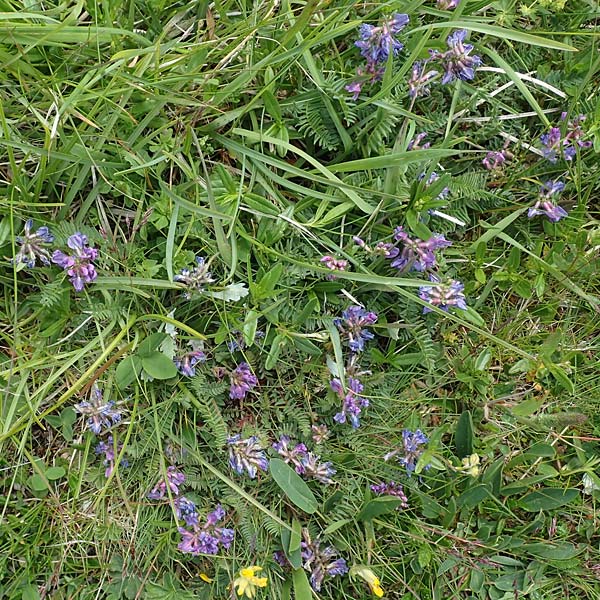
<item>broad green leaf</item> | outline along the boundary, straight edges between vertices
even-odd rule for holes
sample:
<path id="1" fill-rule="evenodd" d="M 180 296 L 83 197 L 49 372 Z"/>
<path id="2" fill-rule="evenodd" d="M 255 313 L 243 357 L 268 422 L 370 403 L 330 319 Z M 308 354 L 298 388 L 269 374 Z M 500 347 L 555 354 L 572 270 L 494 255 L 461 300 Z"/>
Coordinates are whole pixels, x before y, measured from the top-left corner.
<path id="1" fill-rule="evenodd" d="M 471 412 L 467 410 L 460 415 L 457 425 L 455 437 L 456 454 L 460 459 L 470 456 L 473 452 L 473 425 Z"/>
<path id="2" fill-rule="evenodd" d="M 280 354 L 283 348 L 287 343 L 286 337 L 282 334 L 277 334 L 273 340 L 269 353 L 265 361 L 265 369 L 270 370 L 274 368 L 277 363 Z"/>
<path id="3" fill-rule="evenodd" d="M 551 445 L 543 442 L 539 442 L 534 444 L 525 450 L 524 454 L 533 456 L 538 457 L 554 457 L 556 453 L 556 449 Z"/>
<path id="4" fill-rule="evenodd" d="M 150 335 L 145 338 L 139 345 L 137 351 L 137 355 L 141 358 L 151 355 L 158 347 L 162 342 L 167 335 L 164 333 L 158 332 Z"/>
<path id="5" fill-rule="evenodd" d="M 300 546 L 293 549 L 290 549 L 292 545 L 296 545 L 296 537 L 292 527 L 292 531 L 286 528 L 281 529 L 281 537 L 282 547 L 285 555 L 292 568 L 297 569 L 302 568 L 302 559 Z M 293 536 L 295 540 L 291 540 Z"/>
<path id="6" fill-rule="evenodd" d="M 274 458 L 270 462 L 270 471 L 274 480 L 293 504 L 305 512 L 309 514 L 316 512 L 318 505 L 316 498 L 308 486 L 294 470 L 282 460 Z"/>
<path id="7" fill-rule="evenodd" d="M 342 519 L 335 521 L 328 526 L 323 532 L 324 536 L 328 535 L 336 531 L 349 523 L 351 523 L 351 519 Z"/>
<path id="8" fill-rule="evenodd" d="M 177 369 L 173 361 L 160 352 L 156 351 L 141 359 L 142 367 L 146 373 L 155 379 L 162 380 L 169 379 L 177 375 Z"/>
<path id="9" fill-rule="evenodd" d="M 466 490 L 457 498 L 457 505 L 460 507 L 472 508 L 491 496 L 489 486 L 486 484 L 482 483 Z"/>
<path id="10" fill-rule="evenodd" d="M 48 489 L 48 483 L 46 479 L 39 474 L 35 473 L 37 474 L 32 475 L 30 479 L 30 484 L 31 488 L 35 491 L 42 491 Z"/>
<path id="11" fill-rule="evenodd" d="M 66 474 L 66 470 L 62 467 L 50 467 L 45 471 L 45 475 L 47 479 L 52 481 L 57 480 L 61 478 Z"/>
<path id="12" fill-rule="evenodd" d="M 204 291 L 203 294 L 210 297 L 222 300 L 226 302 L 235 302 L 247 296 L 249 292 L 248 288 L 246 287 L 244 283 L 237 283 L 229 285 L 222 290 L 216 291 Z"/>
<path id="13" fill-rule="evenodd" d="M 540 510 L 552 510 L 571 503 L 579 498 L 579 490 L 572 488 L 563 489 L 561 488 L 544 488 L 527 495 L 520 500 L 519 504 L 521 508 L 529 512 L 536 512 Z"/>
<path id="14" fill-rule="evenodd" d="M 140 358 L 135 355 L 131 355 L 122 360 L 117 367 L 115 373 L 115 379 L 117 386 L 122 390 L 134 382 L 141 372 L 142 368 L 142 363 Z"/>
<path id="15" fill-rule="evenodd" d="M 292 530 L 290 539 L 289 548 L 290 552 L 293 552 L 301 548 L 301 523 L 297 519 L 293 519 L 292 524 Z"/>
<path id="16" fill-rule="evenodd" d="M 295 600 L 312 600 L 312 590 L 306 572 L 302 569 L 295 569 L 292 573 L 292 577 L 293 583 Z"/>
<path id="17" fill-rule="evenodd" d="M 582 546 L 577 546 L 568 542 L 553 543 L 547 541 L 543 542 L 520 545 L 520 550 L 528 553 L 540 558 L 555 560 L 568 560 L 573 558 L 583 551 L 584 547 Z"/>
<path id="18" fill-rule="evenodd" d="M 254 343 L 254 341 L 256 334 L 258 322 L 258 313 L 254 310 L 250 310 L 246 315 L 243 326 L 242 330 L 245 343 L 247 347 L 251 347 Z"/>
<path id="19" fill-rule="evenodd" d="M 402 502 L 399 498 L 391 496 L 383 496 L 373 499 L 366 503 L 357 516 L 357 520 L 364 521 L 372 520 L 374 518 L 393 511 L 399 506 L 400 506 Z"/>

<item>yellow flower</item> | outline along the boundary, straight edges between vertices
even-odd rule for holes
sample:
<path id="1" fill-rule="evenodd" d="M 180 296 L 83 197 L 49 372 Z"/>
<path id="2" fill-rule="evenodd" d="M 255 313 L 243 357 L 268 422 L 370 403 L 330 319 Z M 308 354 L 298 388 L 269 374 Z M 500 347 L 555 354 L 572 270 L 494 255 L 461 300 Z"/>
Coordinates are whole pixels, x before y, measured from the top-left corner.
<path id="1" fill-rule="evenodd" d="M 363 579 L 369 586 L 372 593 L 379 598 L 384 597 L 384 591 L 381 586 L 380 580 L 371 569 L 363 565 L 354 565 L 350 570 L 350 576 L 352 577 L 357 575 Z"/>
<path id="2" fill-rule="evenodd" d="M 240 597 L 245 594 L 247 598 L 255 598 L 257 588 L 262 587 L 266 587 L 268 581 L 267 577 L 256 577 L 257 572 L 262 571 L 262 567 L 256 566 L 251 566 L 240 570 L 239 577 L 234 580 L 233 584 L 237 589 L 237 593 Z"/>
<path id="3" fill-rule="evenodd" d="M 457 467 L 457 470 L 460 470 L 473 477 L 477 477 L 480 472 L 480 457 L 476 454 L 471 454 L 471 455 L 462 459 L 462 467 Z"/>
<path id="4" fill-rule="evenodd" d="M 209 577 L 206 573 L 202 572 L 200 572 L 199 575 L 200 579 L 207 583 L 211 583 L 213 580 L 213 579 Z"/>

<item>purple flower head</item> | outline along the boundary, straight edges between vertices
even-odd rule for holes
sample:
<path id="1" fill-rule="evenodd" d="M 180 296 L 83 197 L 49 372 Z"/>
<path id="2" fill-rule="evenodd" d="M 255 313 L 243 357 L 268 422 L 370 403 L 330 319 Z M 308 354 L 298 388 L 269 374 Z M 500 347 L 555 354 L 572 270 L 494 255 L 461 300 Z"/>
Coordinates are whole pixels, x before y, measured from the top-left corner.
<path id="1" fill-rule="evenodd" d="M 419 428 L 415 432 L 405 429 L 402 432 L 403 444 L 402 448 L 391 452 L 385 455 L 384 460 L 388 460 L 394 456 L 398 456 L 398 462 L 406 469 L 409 476 L 414 472 L 418 461 L 424 450 L 422 446 L 428 443 L 429 440 Z"/>
<path id="2" fill-rule="evenodd" d="M 395 229 L 394 238 L 403 244 L 403 250 L 391 261 L 391 266 L 401 271 L 408 270 L 414 270 L 422 272 L 437 265 L 435 251 L 444 248 L 451 246 L 452 242 L 446 240 L 444 236 L 439 234 L 434 234 L 429 240 L 425 241 L 418 238 L 411 238 L 400 225 Z"/>
<path id="3" fill-rule="evenodd" d="M 441 54 L 433 54 L 432 56 L 441 60 L 445 70 L 441 83 L 446 84 L 450 83 L 455 80 L 470 80 L 474 78 L 476 68 L 481 65 L 481 59 L 478 55 L 469 56 L 473 48 L 472 44 L 464 43 L 467 35 L 467 30 L 462 29 L 454 32 L 447 38 L 447 42 L 449 50 Z"/>
<path id="4" fill-rule="evenodd" d="M 553 198 L 559 195 L 565 187 L 564 183 L 550 180 L 541 187 L 539 197 L 535 205 L 528 210 L 528 217 L 531 218 L 538 215 L 544 215 L 552 222 L 557 222 L 568 215 L 567 211 L 553 202 Z"/>
<path id="5" fill-rule="evenodd" d="M 353 428 L 360 428 L 360 417 L 363 408 L 366 408 L 370 405 L 368 399 L 362 396 L 364 386 L 359 380 L 352 377 L 348 377 L 348 389 L 345 391 L 340 380 L 336 378 L 330 382 L 330 387 L 338 396 L 342 401 L 342 410 L 334 416 L 334 420 L 338 423 L 342 424 L 349 421 Z"/>
<path id="6" fill-rule="evenodd" d="M 194 377 L 196 373 L 195 367 L 199 363 L 206 362 L 206 356 L 204 352 L 200 350 L 193 350 L 182 355 L 174 357 L 173 361 L 179 373 L 188 377 Z"/>
<path id="7" fill-rule="evenodd" d="M 234 529 L 222 528 L 216 528 L 215 531 L 218 535 L 220 544 L 222 545 L 224 549 L 228 550 L 233 542 L 235 535 Z"/>
<path id="8" fill-rule="evenodd" d="M 544 157 L 552 163 L 556 163 L 560 154 L 562 134 L 559 127 L 552 127 L 548 133 L 542 135 L 540 138 L 542 145 L 542 153 Z"/>
<path id="9" fill-rule="evenodd" d="M 184 496 L 175 497 L 174 503 L 176 514 L 176 519 L 185 521 L 187 527 L 197 526 L 199 522 L 199 517 L 195 503 Z"/>
<path id="10" fill-rule="evenodd" d="M 460 0 L 437 0 L 437 1 L 436 5 L 438 9 L 443 10 L 451 10 L 455 8 L 460 4 Z"/>
<path id="11" fill-rule="evenodd" d="M 355 42 L 355 46 L 359 48 L 362 56 L 367 60 L 367 68 L 380 64 L 386 63 L 390 55 L 395 56 L 402 50 L 403 44 L 397 40 L 394 36 L 400 32 L 409 22 L 409 17 L 405 14 L 394 14 L 391 19 L 382 22 L 380 26 L 376 26 L 365 24 L 361 25 L 359 29 L 359 40 Z"/>
<path id="12" fill-rule="evenodd" d="M 103 465 L 106 467 L 105 472 L 105 477 L 109 478 L 113 471 L 115 466 L 115 450 L 119 453 L 123 446 L 120 443 L 116 449 L 115 448 L 114 441 L 112 435 L 109 435 L 106 442 L 102 441 L 97 444 L 95 448 L 95 454 L 104 454 L 104 458 Z M 130 465 L 127 459 L 123 459 L 119 462 L 121 467 L 126 467 Z"/>
<path id="13" fill-rule="evenodd" d="M 580 115 L 567 123 L 565 136 L 563 136 L 559 127 L 552 127 L 548 133 L 542 135 L 540 139 L 542 146 L 541 150 L 544 158 L 555 164 L 559 158 L 563 158 L 569 162 L 576 156 L 578 148 L 587 148 L 592 146 L 592 142 L 582 140 L 585 134 L 582 125 L 585 120 L 585 115 Z M 560 119 L 565 122 L 567 115 L 563 112 Z"/>
<path id="14" fill-rule="evenodd" d="M 300 460 L 302 472 L 302 474 L 306 477 L 312 478 L 324 484 L 332 484 L 333 482 L 332 477 L 336 472 L 331 462 L 321 462 L 320 457 L 308 451 Z"/>
<path id="15" fill-rule="evenodd" d="M 167 492 L 167 485 L 174 496 L 179 496 L 179 487 L 185 482 L 185 475 L 174 466 L 170 466 L 167 468 L 166 479 L 162 478 L 147 495 L 148 498 L 152 500 L 156 500 L 164 498 Z"/>
<path id="16" fill-rule="evenodd" d="M 364 327 L 374 324 L 378 318 L 376 313 L 367 311 L 358 305 L 350 305 L 342 314 L 342 318 L 333 321 L 341 333 L 347 337 L 350 349 L 354 352 L 359 352 L 363 351 L 365 342 L 374 338 L 374 334 Z"/>
<path id="17" fill-rule="evenodd" d="M 378 484 L 371 485 L 370 488 L 376 495 L 388 495 L 396 497 L 401 500 L 401 504 L 396 508 L 399 509 L 408 507 L 408 501 L 403 489 L 403 486 L 393 481 L 386 483 L 382 482 Z"/>
<path id="18" fill-rule="evenodd" d="M 482 161 L 483 164 L 487 170 L 494 171 L 499 170 L 503 165 L 506 160 L 506 156 L 504 151 L 490 151 Z"/>
<path id="19" fill-rule="evenodd" d="M 408 82 L 409 94 L 412 99 L 421 96 L 426 96 L 430 94 L 429 85 L 433 79 L 439 75 L 438 71 L 431 69 L 427 70 L 428 62 L 430 61 L 417 61 L 413 63 L 412 68 L 411 77 Z"/>
<path id="20" fill-rule="evenodd" d="M 409 143 L 406 150 L 415 150 L 426 149 L 430 148 L 431 144 L 429 142 L 423 143 L 428 134 L 425 132 L 421 132 L 414 137 Z"/>
<path id="21" fill-rule="evenodd" d="M 207 284 L 214 282 L 210 272 L 208 271 L 209 267 L 204 258 L 200 256 L 195 256 L 196 266 L 190 270 L 191 269 L 182 269 L 178 275 L 175 275 L 174 280 L 187 286 L 188 290 L 184 296 L 189 299 L 192 291 L 202 292 Z"/>
<path id="22" fill-rule="evenodd" d="M 230 393 L 229 395 L 231 399 L 241 399 L 245 398 L 246 394 L 256 386 L 258 382 L 257 377 L 252 372 L 249 364 L 242 362 L 230 373 Z"/>
<path id="23" fill-rule="evenodd" d="M 207 554 L 214 555 L 218 553 L 220 544 L 224 549 L 229 549 L 233 541 L 235 533 L 230 529 L 216 527 L 216 524 L 225 517 L 225 512 L 219 504 L 214 511 L 208 514 L 205 524 L 201 527 L 199 526 L 198 515 L 195 509 L 195 505 L 190 502 L 189 510 L 188 514 L 194 515 L 187 520 L 184 512 L 181 517 L 178 510 L 178 518 L 183 518 L 186 522 L 187 526 L 192 528 L 192 531 L 182 528 L 178 529 L 183 538 L 178 547 L 182 552 L 194 555 L 203 554 Z M 177 509 L 177 503 L 179 499 L 175 501 Z"/>
<path id="24" fill-rule="evenodd" d="M 90 430 L 96 435 L 100 435 L 104 429 L 108 429 L 121 421 L 122 417 L 120 410 L 116 408 L 116 403 L 113 401 L 104 402 L 102 393 L 98 387 L 94 385 L 91 392 L 89 401 L 84 401 L 74 405 L 74 409 L 81 414 L 88 416 L 87 425 Z"/>
<path id="25" fill-rule="evenodd" d="M 15 264 L 23 264 L 30 268 L 35 267 L 37 260 L 46 265 L 50 264 L 50 255 L 49 251 L 45 246 L 50 244 L 54 241 L 54 237 L 46 226 L 42 226 L 34 232 L 31 231 L 33 223 L 33 219 L 28 219 L 25 224 L 24 229 L 24 235 L 16 237 L 16 242 L 20 245 L 20 249 L 16 254 L 12 262 Z"/>
<path id="26" fill-rule="evenodd" d="M 87 236 L 78 232 L 69 237 L 67 241 L 67 246 L 74 252 L 69 255 L 59 250 L 55 250 L 52 256 L 52 262 L 65 270 L 75 290 L 79 292 L 83 290 L 86 283 L 91 283 L 98 277 L 93 262 L 99 254 L 97 250 L 88 246 Z"/>
<path id="27" fill-rule="evenodd" d="M 301 543 L 301 555 L 303 562 L 303 568 L 310 573 L 310 583 L 312 588 L 318 592 L 320 591 L 325 577 L 341 576 L 348 572 L 348 568 L 346 562 L 343 558 L 338 558 L 338 552 L 333 546 L 323 547 L 319 539 L 311 540 L 310 534 L 307 530 L 303 530 L 303 536 L 304 540 Z"/>
<path id="28" fill-rule="evenodd" d="M 328 268 L 333 271 L 345 271 L 348 265 L 348 261 L 343 259 L 338 259 L 329 255 L 321 257 L 320 262 L 322 263 Z M 326 278 L 331 279 L 335 279 L 334 275 L 330 275 Z"/>
<path id="29" fill-rule="evenodd" d="M 222 520 L 226 515 L 225 511 L 219 503 L 214 510 L 207 515 L 207 527 L 213 527 Z"/>
<path id="30" fill-rule="evenodd" d="M 440 176 L 433 170 L 424 184 L 425 188 L 428 188 L 434 183 L 440 179 Z M 437 200 L 442 200 L 446 198 L 450 192 L 450 190 L 448 187 L 444 187 L 441 191 L 436 197 Z M 418 177 L 418 180 L 422 182 L 425 177 L 425 173 L 421 173 Z"/>
<path id="31" fill-rule="evenodd" d="M 304 469 L 302 465 L 302 461 L 307 455 L 307 448 L 305 444 L 301 443 L 293 445 L 291 443 L 290 437 L 285 435 L 281 435 L 278 441 L 271 446 L 275 449 L 286 463 L 293 465 L 297 473 L 302 474 L 304 473 Z"/>
<path id="32" fill-rule="evenodd" d="M 178 545 L 178 549 L 184 553 L 189 553 L 195 556 L 199 554 L 203 554 L 214 555 L 218 553 L 219 545 L 219 539 L 213 536 L 209 533 L 201 529 L 196 529 L 189 531 L 181 527 L 177 529 L 182 536 L 182 540 Z"/>
<path id="33" fill-rule="evenodd" d="M 263 471 L 268 471 L 268 460 L 256 436 L 252 436 L 242 440 L 240 434 L 237 434 L 228 438 L 227 443 L 229 447 L 229 464 L 240 476 L 246 471 L 251 478 L 255 478 L 259 469 Z"/>
<path id="34" fill-rule="evenodd" d="M 352 98 L 355 102 L 357 100 L 362 90 L 363 83 L 358 81 L 355 81 L 350 84 L 345 86 L 345 90 L 352 94 Z"/>
<path id="35" fill-rule="evenodd" d="M 431 275 L 429 280 L 437 284 L 430 286 L 423 286 L 419 288 L 419 297 L 429 303 L 430 305 L 435 306 L 447 312 L 451 306 L 463 310 L 467 310 L 466 299 L 463 292 L 464 285 L 458 281 L 450 280 L 445 283 L 441 283 L 437 277 Z M 431 312 L 430 307 L 423 307 L 423 313 Z"/>

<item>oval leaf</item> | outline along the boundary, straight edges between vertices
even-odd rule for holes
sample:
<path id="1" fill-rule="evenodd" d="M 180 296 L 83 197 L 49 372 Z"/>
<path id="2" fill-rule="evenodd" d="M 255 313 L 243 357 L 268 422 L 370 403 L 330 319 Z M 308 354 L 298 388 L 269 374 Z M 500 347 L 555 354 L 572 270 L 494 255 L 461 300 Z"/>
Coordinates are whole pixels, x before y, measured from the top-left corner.
<path id="1" fill-rule="evenodd" d="M 550 510 L 558 508 L 574 501 L 579 497 L 579 490 L 572 488 L 563 489 L 559 488 L 545 488 L 531 493 L 522 498 L 519 504 L 525 510 L 529 512 L 536 512 L 540 510 Z"/>
<path id="2" fill-rule="evenodd" d="M 146 373 L 155 379 L 162 380 L 171 378 L 177 375 L 177 369 L 172 360 L 160 352 L 156 351 L 142 358 L 142 366 Z"/>
<path id="3" fill-rule="evenodd" d="M 399 498 L 391 496 L 384 496 L 372 500 L 366 503 L 365 505 L 356 518 L 362 521 L 366 521 L 395 510 L 402 502 Z"/>
<path id="4" fill-rule="evenodd" d="M 270 462 L 270 471 L 273 478 L 291 502 L 306 513 L 311 514 L 317 510 L 318 506 L 317 501 L 310 489 L 297 473 L 282 460 L 274 458 Z"/>

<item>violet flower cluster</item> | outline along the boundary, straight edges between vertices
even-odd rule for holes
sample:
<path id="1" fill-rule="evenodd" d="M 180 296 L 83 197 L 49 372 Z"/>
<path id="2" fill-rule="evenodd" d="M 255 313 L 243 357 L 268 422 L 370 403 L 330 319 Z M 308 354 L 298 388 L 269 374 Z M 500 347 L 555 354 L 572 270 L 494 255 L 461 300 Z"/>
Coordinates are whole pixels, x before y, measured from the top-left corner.
<path id="1" fill-rule="evenodd" d="M 377 26 L 366 24 L 362 24 L 359 29 L 359 38 L 354 45 L 359 48 L 361 56 L 366 60 L 366 64 L 356 69 L 359 79 L 346 86 L 346 90 L 353 94 L 353 99 L 357 100 L 365 81 L 377 81 L 382 75 L 389 58 L 397 56 L 404 46 L 396 37 L 409 22 L 409 17 L 405 14 L 395 13 L 391 18 L 384 20 Z"/>
<path id="2" fill-rule="evenodd" d="M 200 256 L 195 256 L 196 266 L 191 269 L 183 268 L 179 274 L 175 275 L 174 280 L 185 285 L 188 289 L 185 294 L 186 299 L 191 298 L 191 294 L 193 291 L 198 292 L 202 292 L 207 284 L 214 282 L 210 272 L 208 271 L 209 267 L 204 258 Z"/>
<path id="3" fill-rule="evenodd" d="M 412 139 L 408 142 L 407 150 L 416 150 L 427 149 L 431 147 L 431 143 L 427 142 L 423 143 L 426 138 L 428 134 L 425 132 L 420 132 Z"/>
<path id="4" fill-rule="evenodd" d="M 167 468 L 166 477 L 161 478 L 153 488 L 147 495 L 148 499 L 155 500 L 163 499 L 167 493 L 167 488 L 170 490 L 173 496 L 179 496 L 179 488 L 185 481 L 185 475 L 174 466 L 171 465 Z"/>
<path id="5" fill-rule="evenodd" d="M 557 222 L 568 215 L 567 211 L 555 203 L 554 199 L 561 193 L 565 186 L 561 181 L 548 181 L 541 187 L 539 196 L 535 205 L 528 210 L 528 217 L 531 218 L 538 215 L 544 215 L 552 222 Z"/>
<path id="6" fill-rule="evenodd" d="M 107 438 L 106 442 L 102 441 L 97 444 L 95 448 L 95 454 L 104 454 L 103 464 L 105 467 L 105 477 L 109 478 L 114 470 L 115 466 L 116 452 L 121 452 L 122 446 L 120 443 L 116 448 L 113 437 L 111 434 Z M 129 467 L 129 461 L 124 458 L 119 463 L 121 467 Z"/>
<path id="7" fill-rule="evenodd" d="M 348 572 L 348 567 L 344 558 L 339 557 L 338 552 L 333 546 L 323 547 L 319 539 L 312 540 L 307 530 L 303 530 L 303 535 L 304 539 L 301 543 L 301 554 L 303 562 L 303 568 L 311 574 L 309 578 L 311 586 L 316 592 L 319 592 L 326 577 L 332 577 L 344 575 Z"/>
<path id="8" fill-rule="evenodd" d="M 434 282 L 434 285 L 422 286 L 419 289 L 419 297 L 430 304 L 446 312 L 452 307 L 467 311 L 466 299 L 463 291 L 464 285 L 458 281 L 450 279 L 443 283 L 436 275 L 430 275 L 430 281 Z M 425 314 L 433 311 L 427 305 L 422 309 Z"/>
<path id="9" fill-rule="evenodd" d="M 544 157 L 552 163 L 556 163 L 560 157 L 570 162 L 576 156 L 578 148 L 588 148 L 592 146 L 592 142 L 582 140 L 585 134 L 582 125 L 586 118 L 585 115 L 580 115 L 567 123 L 564 135 L 560 127 L 552 127 L 548 133 L 542 135 L 540 139 L 542 146 L 542 153 Z M 566 121 L 568 113 L 564 112 L 561 115 L 561 121 Z"/>
<path id="10" fill-rule="evenodd" d="M 253 374 L 249 364 L 245 362 L 241 362 L 230 374 L 230 390 L 229 397 L 232 399 L 241 399 L 245 398 L 246 394 L 254 388 L 258 383 L 257 377 Z"/>
<path id="11" fill-rule="evenodd" d="M 66 271 L 75 290 L 79 292 L 83 290 L 86 284 L 92 283 L 97 277 L 97 273 L 93 261 L 98 257 L 98 250 L 89 246 L 87 236 L 78 232 L 67 238 L 67 246 L 73 251 L 70 255 L 60 250 L 55 250 L 52 256 L 52 262 Z"/>
<path id="12" fill-rule="evenodd" d="M 320 262 L 322 263 L 328 268 L 332 271 L 345 271 L 348 266 L 348 261 L 344 259 L 338 259 L 329 255 L 321 257 Z M 335 279 L 335 275 L 328 275 L 327 279 L 331 280 Z"/>
<path id="13" fill-rule="evenodd" d="M 373 339 L 374 334 L 365 327 L 375 323 L 378 317 L 376 313 L 368 311 L 357 305 L 350 305 L 342 314 L 342 318 L 335 318 L 334 323 L 342 335 L 348 340 L 348 344 L 352 352 L 357 353 L 363 351 L 365 342 Z"/>
<path id="14" fill-rule="evenodd" d="M 485 158 L 482 161 L 482 163 L 487 170 L 492 171 L 497 171 L 501 169 L 505 162 L 507 157 L 505 151 L 503 150 L 501 151 L 491 151 L 487 153 Z"/>
<path id="15" fill-rule="evenodd" d="M 201 350 L 193 348 L 190 351 L 176 355 L 173 359 L 173 361 L 179 373 L 188 377 L 194 377 L 196 374 L 196 367 L 198 364 L 206 361 L 206 354 Z"/>
<path id="16" fill-rule="evenodd" d="M 236 434 L 228 438 L 227 443 L 229 450 L 229 464 L 240 476 L 245 472 L 253 479 L 257 476 L 258 470 L 267 471 L 269 466 L 269 462 L 263 449 L 255 435 L 248 438 L 242 439 L 240 434 Z"/>
<path id="17" fill-rule="evenodd" d="M 393 457 L 397 457 L 398 461 L 401 466 L 405 467 L 409 477 L 415 471 L 417 463 L 424 451 L 423 447 L 429 440 L 425 434 L 419 429 L 413 432 L 405 428 L 402 432 L 402 448 L 387 453 L 384 457 L 386 461 Z M 425 469 L 430 467 L 426 464 Z"/>
<path id="18" fill-rule="evenodd" d="M 369 403 L 368 399 L 361 395 L 364 389 L 363 384 L 357 379 L 353 377 L 347 377 L 347 388 L 345 391 L 341 381 L 335 377 L 330 383 L 331 388 L 342 401 L 342 407 L 341 411 L 334 415 L 334 420 L 338 423 L 345 424 L 348 420 L 354 429 L 360 427 L 360 416 L 363 409 L 368 407 Z"/>
<path id="19" fill-rule="evenodd" d="M 377 495 L 389 495 L 398 498 L 401 502 L 397 509 L 398 510 L 408 507 L 408 500 L 402 485 L 393 481 L 377 483 L 370 486 L 371 491 Z"/>
<path id="20" fill-rule="evenodd" d="M 225 512 L 221 505 L 217 505 L 214 511 L 209 513 L 203 526 L 199 526 L 199 519 L 195 504 L 183 496 L 175 500 L 176 517 L 180 520 L 184 520 L 186 524 L 192 530 L 181 527 L 177 529 L 182 536 L 182 540 L 178 545 L 178 549 L 182 552 L 191 554 L 195 556 L 201 554 L 216 555 L 221 547 L 227 551 L 233 542 L 235 535 L 234 530 L 216 526 L 225 516 Z"/>
<path id="21" fill-rule="evenodd" d="M 329 484 L 333 483 L 332 477 L 336 472 L 331 462 L 321 462 L 320 457 L 309 451 L 304 443 L 292 444 L 289 436 L 281 435 L 278 441 L 273 444 L 272 446 L 286 463 L 294 467 L 295 471 L 299 474 L 308 478 L 314 479 L 324 484 Z"/>
<path id="22" fill-rule="evenodd" d="M 23 264 L 29 268 L 35 268 L 37 259 L 45 265 L 50 265 L 50 253 L 47 246 L 53 243 L 54 237 L 47 226 L 40 227 L 34 232 L 31 231 L 33 224 L 33 219 L 28 219 L 25 224 L 23 235 L 16 238 L 17 243 L 20 247 L 13 260 L 13 264 Z"/>
<path id="23" fill-rule="evenodd" d="M 87 424 L 88 428 L 96 435 L 102 434 L 104 430 L 107 430 L 121 422 L 122 416 L 121 411 L 117 408 L 116 403 L 112 400 L 105 402 L 101 391 L 95 384 L 91 390 L 90 399 L 74 405 L 74 409 L 81 414 L 88 417 Z"/>
<path id="24" fill-rule="evenodd" d="M 413 270 L 421 272 L 435 267 L 437 263 L 435 252 L 440 249 L 446 248 L 452 245 L 452 242 L 446 240 L 444 236 L 440 234 L 435 234 L 426 241 L 416 238 L 411 238 L 401 225 L 395 229 L 394 235 L 394 239 L 402 244 L 402 252 L 398 251 L 392 258 L 391 266 L 401 271 L 406 271 Z"/>

